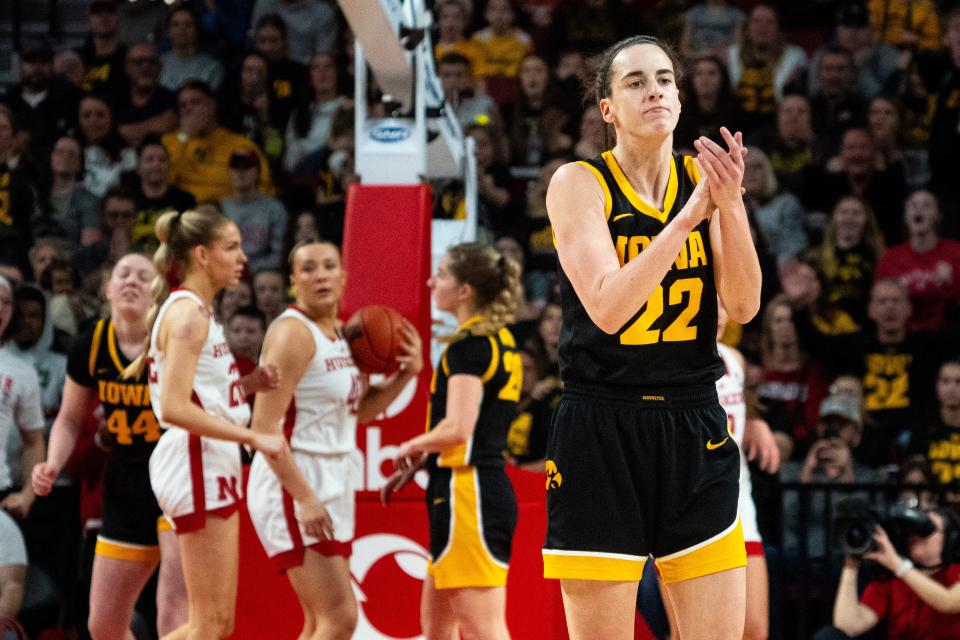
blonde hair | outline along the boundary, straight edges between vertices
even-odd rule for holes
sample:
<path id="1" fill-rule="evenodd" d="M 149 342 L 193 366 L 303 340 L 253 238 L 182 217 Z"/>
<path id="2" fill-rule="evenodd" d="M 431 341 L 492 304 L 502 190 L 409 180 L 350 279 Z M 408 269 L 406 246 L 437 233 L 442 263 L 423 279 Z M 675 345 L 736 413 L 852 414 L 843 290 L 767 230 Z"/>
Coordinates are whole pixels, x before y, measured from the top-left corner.
<path id="1" fill-rule="evenodd" d="M 190 263 L 190 251 L 197 246 L 208 246 L 215 240 L 220 228 L 230 220 L 218 212 L 190 210 L 181 213 L 171 210 L 161 215 L 155 225 L 155 235 L 160 244 L 153 257 L 153 262 L 157 272 L 151 287 L 151 294 L 153 301 L 146 319 L 148 331 L 142 354 L 124 370 L 123 376 L 127 378 L 138 377 L 143 371 L 146 361 L 154 325 L 161 307 L 170 295 L 171 287 L 179 285 Z"/>
<path id="2" fill-rule="evenodd" d="M 836 211 L 845 202 L 849 200 L 855 201 L 862 207 L 866 217 L 862 233 L 861 242 L 866 246 L 874 261 L 878 260 L 883 253 L 885 246 L 884 239 L 872 207 L 869 202 L 860 196 L 850 195 L 839 198 L 834 206 L 820 246 L 813 251 L 812 256 L 816 263 L 817 268 L 827 281 L 831 282 L 837 277 L 840 265 L 837 255 L 836 226 Z"/>
<path id="3" fill-rule="evenodd" d="M 492 246 L 475 243 L 464 243 L 452 247 L 447 251 L 450 261 L 450 272 L 460 283 L 470 285 L 475 291 L 476 312 L 481 316 L 481 320 L 471 326 L 470 333 L 474 335 L 487 336 L 494 335 L 502 328 L 515 320 L 515 313 L 522 297 L 522 292 L 520 280 L 521 270 L 517 262 L 504 256 Z M 463 331 L 440 339 L 449 343 L 465 337 Z"/>

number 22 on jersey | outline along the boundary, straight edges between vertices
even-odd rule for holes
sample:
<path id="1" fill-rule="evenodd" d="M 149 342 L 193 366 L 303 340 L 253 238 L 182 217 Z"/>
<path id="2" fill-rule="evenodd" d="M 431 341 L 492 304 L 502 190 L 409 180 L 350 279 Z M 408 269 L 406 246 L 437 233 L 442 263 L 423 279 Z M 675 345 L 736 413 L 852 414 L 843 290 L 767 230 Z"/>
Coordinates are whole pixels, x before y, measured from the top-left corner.
<path id="1" fill-rule="evenodd" d="M 675 342 L 695 340 L 697 336 L 697 327 L 689 325 L 700 309 L 703 286 L 701 278 L 683 278 L 672 282 L 665 296 L 664 288 L 659 285 L 651 294 L 641 315 L 625 330 L 620 335 L 620 343 L 624 345 L 645 345 L 660 342 Z M 652 329 L 653 324 L 664 314 L 665 305 L 676 306 L 683 304 L 685 299 L 687 303 L 672 323 L 665 329 Z"/>

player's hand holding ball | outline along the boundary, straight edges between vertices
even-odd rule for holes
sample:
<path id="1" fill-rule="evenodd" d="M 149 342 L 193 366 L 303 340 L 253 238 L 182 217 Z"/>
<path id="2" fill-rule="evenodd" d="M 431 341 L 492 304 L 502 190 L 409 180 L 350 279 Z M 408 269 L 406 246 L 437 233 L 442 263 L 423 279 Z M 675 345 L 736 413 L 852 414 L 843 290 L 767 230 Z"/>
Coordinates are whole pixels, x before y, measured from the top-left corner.
<path id="1" fill-rule="evenodd" d="M 369 305 L 357 310 L 344 326 L 344 334 L 348 342 L 355 364 L 364 373 L 390 374 L 399 369 L 415 374 L 419 373 L 423 366 L 422 347 L 419 336 L 414 326 L 394 309 L 384 305 Z"/>
<path id="2" fill-rule="evenodd" d="M 402 318 L 402 329 L 403 341 L 400 347 L 401 353 L 396 358 L 402 372 L 415 376 L 419 374 L 423 367 L 422 341 L 414 325 L 407 318 Z"/>

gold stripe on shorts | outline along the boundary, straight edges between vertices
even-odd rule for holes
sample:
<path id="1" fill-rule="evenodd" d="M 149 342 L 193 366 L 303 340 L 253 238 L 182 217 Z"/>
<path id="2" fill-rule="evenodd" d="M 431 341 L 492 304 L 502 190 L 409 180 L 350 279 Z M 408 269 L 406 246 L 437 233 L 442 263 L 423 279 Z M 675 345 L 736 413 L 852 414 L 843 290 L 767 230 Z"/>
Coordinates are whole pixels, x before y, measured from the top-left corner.
<path id="1" fill-rule="evenodd" d="M 429 565 L 428 573 L 434 577 L 437 589 L 472 587 L 497 587 L 506 585 L 508 565 L 494 558 L 486 546 L 480 526 L 481 518 L 477 471 L 475 467 L 464 467 L 451 470 L 452 527 L 447 547 L 437 560 Z"/>
<path id="2" fill-rule="evenodd" d="M 153 564 L 159 561 L 160 557 L 159 546 L 149 546 L 126 543 L 111 540 L 98 536 L 95 549 L 95 554 L 102 557 L 146 564 Z"/>
<path id="3" fill-rule="evenodd" d="M 617 554 L 591 554 L 587 552 L 572 552 L 543 549 L 544 577 L 548 579 L 567 579 L 621 581 L 639 581 L 642 575 L 646 559 Z"/>
<path id="4" fill-rule="evenodd" d="M 704 576 L 735 568 L 746 566 L 746 553 L 742 525 L 739 517 L 730 527 L 713 538 L 689 549 L 665 556 L 656 560 L 657 567 L 666 584 L 673 583 Z"/>

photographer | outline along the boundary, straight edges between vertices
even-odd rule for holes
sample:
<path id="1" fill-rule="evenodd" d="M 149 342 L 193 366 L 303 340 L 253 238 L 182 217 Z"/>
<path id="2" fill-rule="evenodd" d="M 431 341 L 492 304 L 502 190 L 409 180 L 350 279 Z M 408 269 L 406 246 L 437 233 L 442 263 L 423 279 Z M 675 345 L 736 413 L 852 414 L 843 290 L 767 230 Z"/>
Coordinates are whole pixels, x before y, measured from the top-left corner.
<path id="1" fill-rule="evenodd" d="M 926 511 L 929 518 L 928 527 L 933 531 L 926 535 L 916 529 L 906 537 L 907 558 L 900 556 L 883 527 L 876 525 L 873 535 L 874 549 L 862 555 L 862 559 L 874 562 L 892 573 L 890 577 L 870 582 L 858 602 L 857 585 L 861 558 L 851 555 L 846 556 L 834 605 L 833 626 L 823 629 L 816 635 L 815 640 L 837 640 L 858 637 L 874 628 L 882 621 L 886 623 L 885 638 L 901 640 L 919 639 L 934 640 L 960 637 L 960 562 L 955 562 L 956 547 L 960 533 L 955 515 L 949 516 L 944 511 Z"/>

